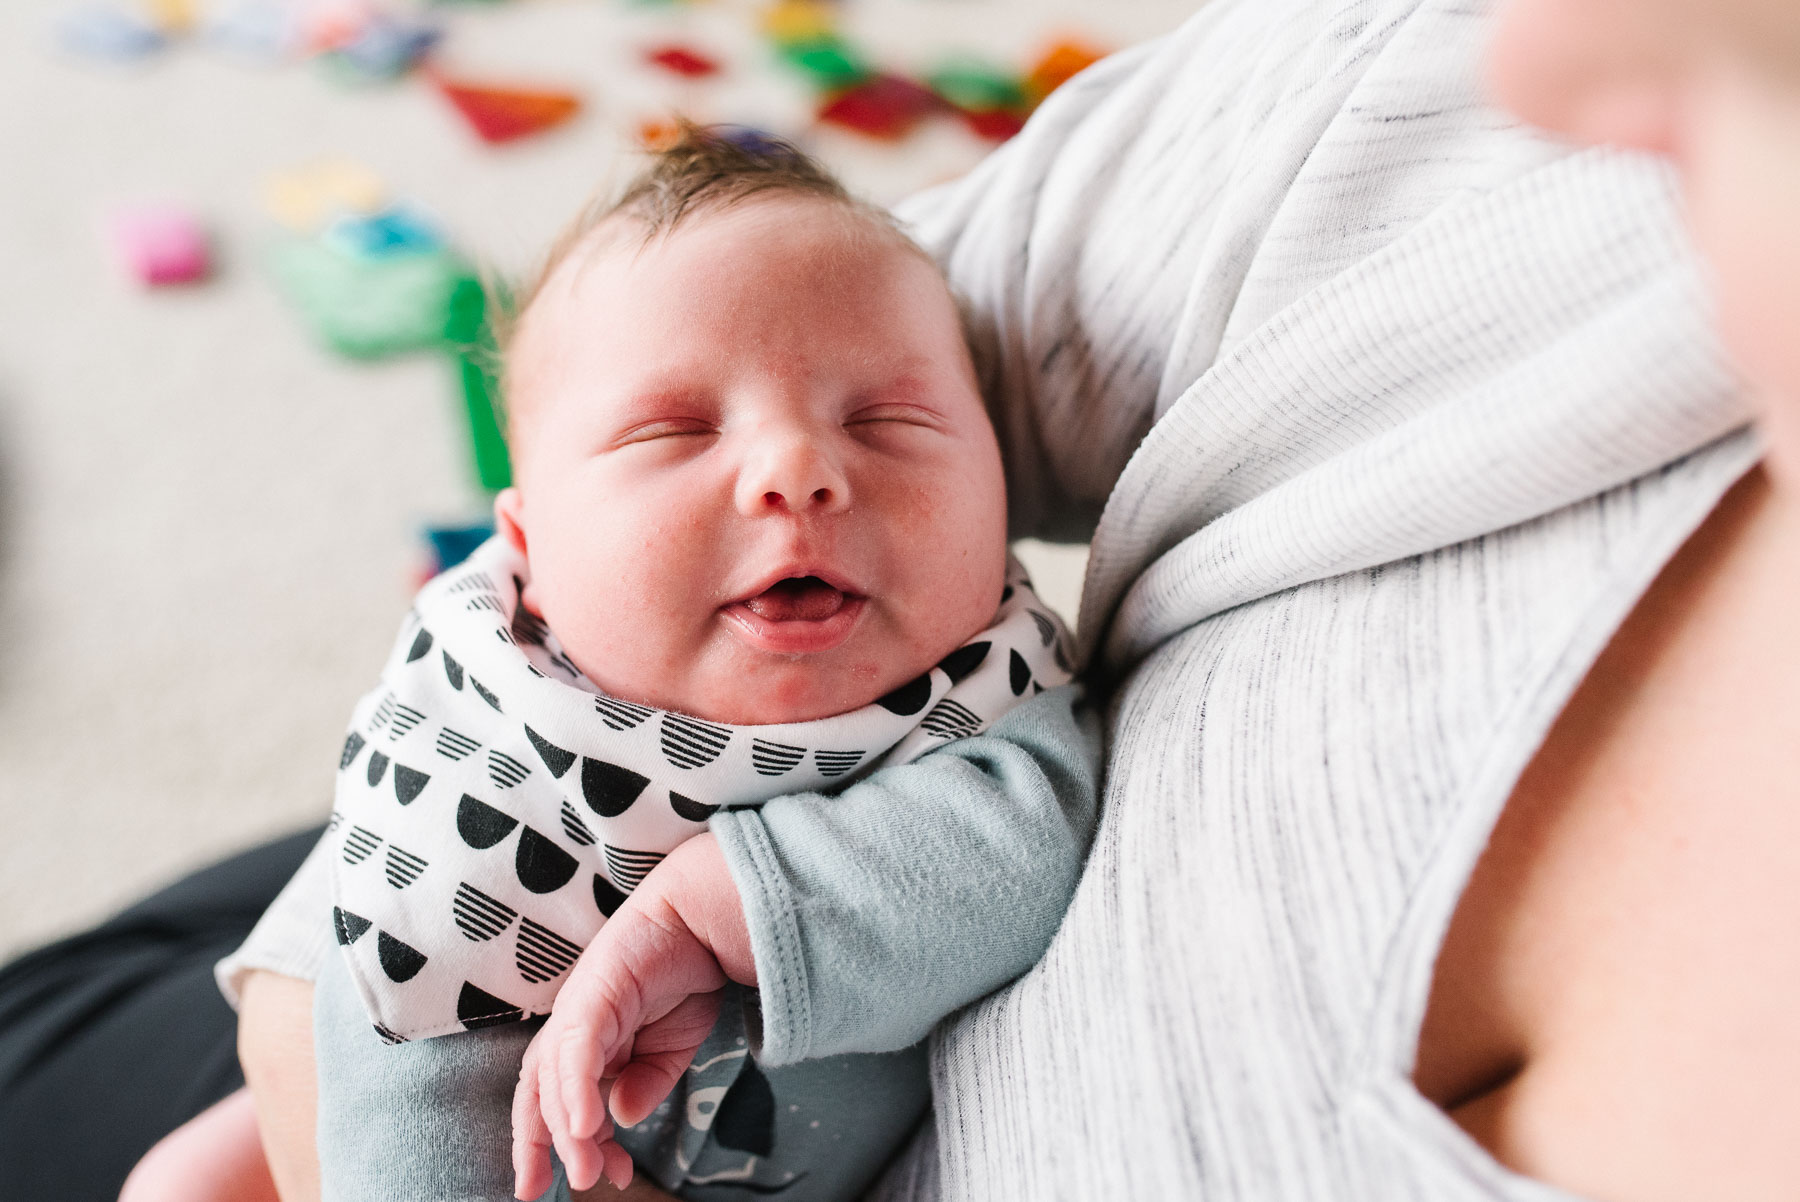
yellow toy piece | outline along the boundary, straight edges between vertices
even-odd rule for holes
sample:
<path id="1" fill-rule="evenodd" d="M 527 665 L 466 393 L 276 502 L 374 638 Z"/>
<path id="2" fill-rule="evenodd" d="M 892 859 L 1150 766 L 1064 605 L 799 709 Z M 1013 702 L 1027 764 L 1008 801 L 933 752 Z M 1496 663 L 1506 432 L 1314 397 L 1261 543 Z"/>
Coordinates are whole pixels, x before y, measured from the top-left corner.
<path id="1" fill-rule="evenodd" d="M 779 0 L 764 12 L 761 21 L 763 31 L 777 43 L 788 44 L 820 41 L 834 37 L 837 31 L 836 15 L 831 6 L 814 0 Z"/>
<path id="2" fill-rule="evenodd" d="M 195 0 L 145 0 L 150 20 L 163 33 L 169 35 L 180 35 L 191 31 L 198 22 L 198 14 Z"/>
<path id="3" fill-rule="evenodd" d="M 264 187 L 265 206 L 277 220 L 297 233 L 310 234 L 322 228 L 335 218 L 344 215 L 371 215 L 383 209 L 387 202 L 387 190 L 381 179 L 368 168 L 349 160 L 334 159 L 321 161 L 271 176 Z"/>

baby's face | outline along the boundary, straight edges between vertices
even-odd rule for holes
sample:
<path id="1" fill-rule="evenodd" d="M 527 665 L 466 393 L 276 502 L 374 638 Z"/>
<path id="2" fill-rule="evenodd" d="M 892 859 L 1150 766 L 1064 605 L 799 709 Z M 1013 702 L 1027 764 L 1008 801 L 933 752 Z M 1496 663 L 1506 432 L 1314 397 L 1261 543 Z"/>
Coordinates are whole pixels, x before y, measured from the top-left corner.
<path id="1" fill-rule="evenodd" d="M 704 214 L 643 247 L 617 235 L 570 255 L 537 296 L 514 344 L 509 385 L 515 401 L 517 487 L 496 500 L 500 529 L 526 551 L 532 574 L 524 602 L 545 620 L 575 664 L 607 693 L 724 722 L 754 724 L 807 720 L 857 709 L 918 675 L 991 621 L 1005 575 L 1005 494 L 998 446 L 979 397 L 954 304 L 935 269 L 892 237 L 830 202 L 781 197 Z"/>

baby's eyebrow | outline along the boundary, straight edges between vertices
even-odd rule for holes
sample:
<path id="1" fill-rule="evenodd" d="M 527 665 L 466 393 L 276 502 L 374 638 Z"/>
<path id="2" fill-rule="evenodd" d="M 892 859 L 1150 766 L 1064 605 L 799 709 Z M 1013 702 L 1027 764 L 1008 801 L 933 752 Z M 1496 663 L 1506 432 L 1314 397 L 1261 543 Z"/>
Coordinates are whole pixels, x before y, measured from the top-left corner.
<path id="1" fill-rule="evenodd" d="M 622 393 L 612 409 L 617 416 L 634 420 L 655 416 L 665 416 L 672 412 L 687 415 L 716 408 L 716 402 L 710 392 L 690 385 L 651 383 L 634 385 Z"/>

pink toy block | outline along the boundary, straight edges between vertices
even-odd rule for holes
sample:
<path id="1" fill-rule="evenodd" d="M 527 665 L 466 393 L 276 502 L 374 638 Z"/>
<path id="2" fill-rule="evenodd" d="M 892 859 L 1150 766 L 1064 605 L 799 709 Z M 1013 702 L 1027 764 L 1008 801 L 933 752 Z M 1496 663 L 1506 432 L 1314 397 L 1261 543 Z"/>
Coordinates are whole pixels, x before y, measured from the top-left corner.
<path id="1" fill-rule="evenodd" d="M 186 213 L 174 209 L 143 207 L 120 212 L 113 217 L 114 239 L 129 271 L 142 283 L 153 286 L 195 281 L 206 277 L 210 267 L 207 239 L 194 219 Z"/>

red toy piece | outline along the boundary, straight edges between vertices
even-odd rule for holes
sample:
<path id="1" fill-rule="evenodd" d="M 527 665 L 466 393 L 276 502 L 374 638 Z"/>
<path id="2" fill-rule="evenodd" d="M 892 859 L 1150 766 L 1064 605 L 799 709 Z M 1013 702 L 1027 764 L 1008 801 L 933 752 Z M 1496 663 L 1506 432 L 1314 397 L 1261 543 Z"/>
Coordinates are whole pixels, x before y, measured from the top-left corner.
<path id="1" fill-rule="evenodd" d="M 971 130 L 980 137 L 997 142 L 1004 142 L 1018 133 L 1024 125 L 1024 118 L 1015 112 L 1003 109 L 989 110 L 959 110 L 960 115 Z"/>
<path id="2" fill-rule="evenodd" d="M 434 74 L 431 80 L 457 108 L 480 137 L 490 143 L 502 143 L 542 132 L 566 121 L 581 109 L 580 98 L 570 93 L 503 88 L 454 82 Z"/>
<path id="3" fill-rule="evenodd" d="M 719 64 L 711 58 L 685 47 L 673 44 L 647 50 L 644 57 L 647 62 L 676 74 L 690 78 L 700 78 L 716 74 L 720 69 Z"/>
<path id="4" fill-rule="evenodd" d="M 931 90 L 899 76 L 879 74 L 827 99 L 818 112 L 819 119 L 880 139 L 896 140 L 905 136 L 924 118 L 942 108 L 942 102 Z"/>

